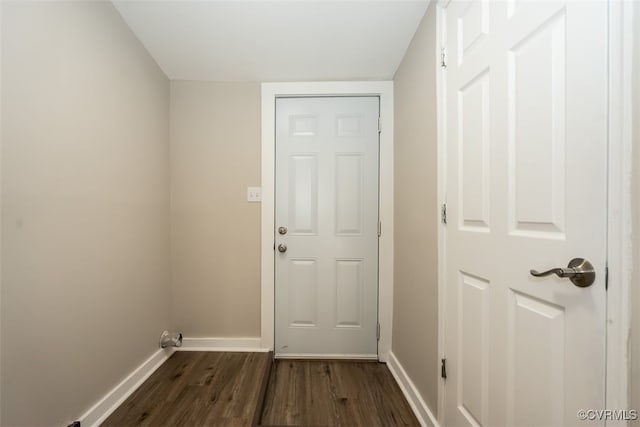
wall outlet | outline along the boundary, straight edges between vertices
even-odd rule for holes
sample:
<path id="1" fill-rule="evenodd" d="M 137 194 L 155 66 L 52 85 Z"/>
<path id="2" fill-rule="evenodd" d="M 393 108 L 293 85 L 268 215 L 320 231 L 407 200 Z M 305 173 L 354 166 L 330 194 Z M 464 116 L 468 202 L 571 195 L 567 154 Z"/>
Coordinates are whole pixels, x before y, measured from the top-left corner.
<path id="1" fill-rule="evenodd" d="M 250 202 L 261 202 L 262 195 L 261 191 L 261 187 L 248 187 L 247 190 L 247 201 Z"/>

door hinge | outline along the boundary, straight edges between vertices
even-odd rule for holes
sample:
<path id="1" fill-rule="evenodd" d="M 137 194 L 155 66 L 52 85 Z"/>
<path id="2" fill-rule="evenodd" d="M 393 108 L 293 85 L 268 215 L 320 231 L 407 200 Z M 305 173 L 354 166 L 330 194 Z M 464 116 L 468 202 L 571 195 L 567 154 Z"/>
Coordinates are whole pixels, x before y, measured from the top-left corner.
<path id="1" fill-rule="evenodd" d="M 605 290 L 608 291 L 609 281 L 609 271 L 608 266 L 605 266 Z"/>
<path id="2" fill-rule="evenodd" d="M 446 54 L 445 49 L 443 46 L 441 49 L 441 66 L 442 68 L 446 68 Z"/>
<path id="3" fill-rule="evenodd" d="M 376 332 L 376 338 L 379 342 L 380 338 L 380 325 L 381 324 L 377 323 Z"/>
<path id="4" fill-rule="evenodd" d="M 378 237 L 381 237 L 382 232 L 382 228 L 381 221 L 378 221 L 378 228 L 377 233 L 378 231 Z"/>
<path id="5" fill-rule="evenodd" d="M 447 206 L 445 202 L 441 207 L 441 221 L 443 224 L 447 224 Z"/>
<path id="6" fill-rule="evenodd" d="M 442 358 L 444 359 L 441 359 L 441 378 L 445 379 L 447 378 L 446 363 L 446 358 Z"/>
<path id="7" fill-rule="evenodd" d="M 378 133 L 381 133 L 382 129 L 381 124 L 381 119 L 382 118 L 378 117 Z"/>

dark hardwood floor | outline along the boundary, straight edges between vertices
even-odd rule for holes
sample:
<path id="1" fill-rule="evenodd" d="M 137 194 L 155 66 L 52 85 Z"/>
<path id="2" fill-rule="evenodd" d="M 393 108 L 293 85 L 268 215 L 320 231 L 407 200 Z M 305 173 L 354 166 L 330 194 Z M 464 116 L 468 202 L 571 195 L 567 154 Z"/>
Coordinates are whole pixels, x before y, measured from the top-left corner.
<path id="1" fill-rule="evenodd" d="M 261 399 L 260 392 L 272 360 L 272 353 L 246 353 L 194 352 L 184 351 L 175 353 L 101 425 L 103 426 L 230 426 L 251 426 L 256 418 L 257 402 Z"/>
<path id="2" fill-rule="evenodd" d="M 185 351 L 175 353 L 101 425 L 104 426 L 257 426 L 415 426 L 419 424 L 385 364 L 373 362 L 279 360 L 272 364 L 272 353 L 243 353 L 189 352 Z"/>
<path id="3" fill-rule="evenodd" d="M 420 426 L 393 377 L 385 364 L 375 362 L 278 360 L 272 369 L 261 419 L 262 426 Z"/>

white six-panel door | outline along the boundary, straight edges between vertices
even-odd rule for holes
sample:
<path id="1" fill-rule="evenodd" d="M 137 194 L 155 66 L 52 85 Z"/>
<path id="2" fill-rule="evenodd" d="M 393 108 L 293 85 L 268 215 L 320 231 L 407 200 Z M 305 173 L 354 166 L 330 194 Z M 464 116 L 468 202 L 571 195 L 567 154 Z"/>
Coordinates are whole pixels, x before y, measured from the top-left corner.
<path id="1" fill-rule="evenodd" d="M 607 87 L 607 6 L 605 1 L 453 1 L 446 6 L 446 119 L 448 224 L 446 228 L 446 352 L 448 377 L 445 382 L 445 426 L 560 426 L 580 424 L 577 413 L 579 409 L 603 409 L 605 392 L 605 327 Z M 529 271 L 563 267 L 574 257 L 586 258 L 596 267 L 595 284 L 585 288 L 576 287 L 565 277 L 534 278 Z"/>
<path id="2" fill-rule="evenodd" d="M 275 357 L 350 357 L 377 358 L 378 244 L 378 207 L 379 97 L 326 97 L 322 98 L 277 98 L 276 105 L 276 204 L 274 236 L 276 256 L 275 267 Z"/>

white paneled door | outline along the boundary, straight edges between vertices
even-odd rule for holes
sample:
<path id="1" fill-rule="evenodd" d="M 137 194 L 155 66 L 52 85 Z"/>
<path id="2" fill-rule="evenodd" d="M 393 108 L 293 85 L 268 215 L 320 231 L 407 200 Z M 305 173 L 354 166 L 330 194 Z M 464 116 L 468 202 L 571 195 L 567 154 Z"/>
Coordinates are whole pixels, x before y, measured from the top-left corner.
<path id="1" fill-rule="evenodd" d="M 605 380 L 607 120 L 607 3 L 603 1 L 453 1 L 444 8 L 446 28 L 446 91 L 447 199 L 448 223 L 446 227 L 446 337 L 445 426 L 564 426 L 581 424 L 579 410 L 605 409 Z M 588 274 L 567 266 L 573 258 L 584 258 L 592 263 L 596 281 L 584 288 L 554 274 L 575 275 L 576 281 L 589 281 Z M 535 278 L 529 270 L 543 271 L 556 267 L 566 268 Z"/>
<path id="2" fill-rule="evenodd" d="M 274 237 L 276 254 L 275 270 L 275 357 L 348 357 L 377 358 L 378 246 L 378 215 L 379 97 L 324 97 L 320 98 L 277 98 L 276 103 L 276 204 Z"/>

